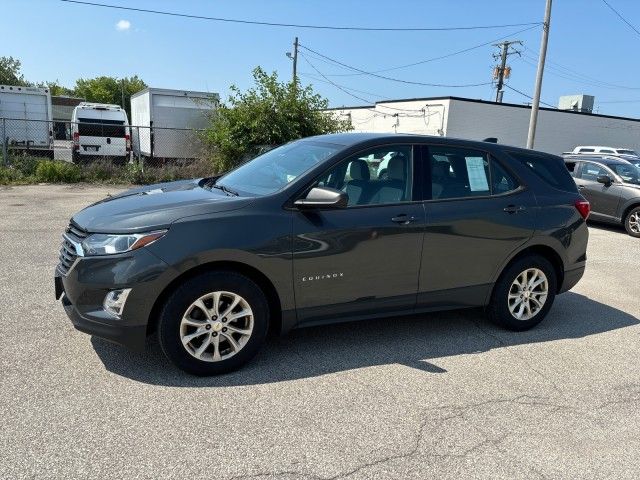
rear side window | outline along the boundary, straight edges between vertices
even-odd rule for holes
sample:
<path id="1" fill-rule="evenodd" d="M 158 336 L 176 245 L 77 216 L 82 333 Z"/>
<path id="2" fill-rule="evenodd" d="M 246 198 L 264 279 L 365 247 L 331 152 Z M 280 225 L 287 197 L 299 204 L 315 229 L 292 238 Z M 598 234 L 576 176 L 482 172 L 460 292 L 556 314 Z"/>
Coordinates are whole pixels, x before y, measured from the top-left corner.
<path id="1" fill-rule="evenodd" d="M 435 146 L 429 148 L 429 160 L 431 167 L 431 199 L 435 200 L 485 196 L 503 194 L 518 189 L 518 183 L 497 161 L 484 152 L 456 147 Z"/>
<path id="2" fill-rule="evenodd" d="M 528 154 L 517 152 L 508 152 L 511 157 L 520 162 L 527 167 L 548 185 L 560 190 L 570 192 L 576 192 L 577 188 L 562 158 L 545 155 Z"/>

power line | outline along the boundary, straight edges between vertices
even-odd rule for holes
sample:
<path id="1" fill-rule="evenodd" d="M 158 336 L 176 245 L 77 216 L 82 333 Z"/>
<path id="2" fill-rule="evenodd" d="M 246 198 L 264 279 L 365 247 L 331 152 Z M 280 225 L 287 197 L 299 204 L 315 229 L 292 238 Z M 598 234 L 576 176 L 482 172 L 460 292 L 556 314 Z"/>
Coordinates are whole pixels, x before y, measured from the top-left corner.
<path id="1" fill-rule="evenodd" d="M 621 14 L 611 5 L 606 1 L 608 0 L 602 0 L 605 5 L 610 9 L 628 26 L 637 34 L 640 35 L 640 30 L 639 30 L 632 24 Z"/>
<path id="2" fill-rule="evenodd" d="M 470 84 L 437 84 L 413 81 L 395 78 L 377 74 L 378 73 L 370 72 L 352 66 L 339 61 L 320 53 L 304 45 L 300 44 L 300 48 L 315 54 L 325 59 L 333 62 L 344 67 L 373 77 L 405 84 L 435 87 L 458 88 L 473 87 L 491 84 L 491 82 L 486 82 Z"/>
<path id="3" fill-rule="evenodd" d="M 372 73 L 380 73 L 402 69 L 427 63 L 448 58 L 493 44 L 497 42 L 518 34 L 537 28 L 539 24 L 535 25 L 489 41 L 443 55 L 393 67 L 372 71 Z M 355 76 L 364 75 L 361 73 L 350 73 L 346 74 L 329 74 L 326 76 Z"/>
<path id="4" fill-rule="evenodd" d="M 513 24 L 491 25 L 460 26 L 446 27 L 375 27 L 341 26 L 302 24 L 296 24 L 247 20 L 189 14 L 131 7 L 76 0 L 59 0 L 63 2 L 98 7 L 108 8 L 154 14 L 221 22 L 277 27 L 300 28 L 330 30 L 365 31 L 411 32 L 428 31 L 446 31 L 467 30 L 492 29 L 535 25 L 539 25 L 541 22 L 519 23 Z"/>
<path id="5" fill-rule="evenodd" d="M 370 95 L 374 97 L 377 97 L 381 99 L 385 99 L 388 97 L 370 92 L 356 89 L 342 85 L 342 87 L 348 90 L 366 95 Z M 334 85 L 334 83 L 323 79 L 317 75 L 314 74 L 301 72 L 299 75 L 308 77 L 313 80 L 322 82 L 322 83 Z"/>
<path id="6" fill-rule="evenodd" d="M 523 96 L 532 100 L 534 98 L 533 97 L 521 91 L 514 88 L 507 84 L 504 85 L 504 86 L 517 93 Z M 549 104 L 545 102 L 540 101 L 540 103 L 554 109 L 558 108 L 553 105 Z"/>

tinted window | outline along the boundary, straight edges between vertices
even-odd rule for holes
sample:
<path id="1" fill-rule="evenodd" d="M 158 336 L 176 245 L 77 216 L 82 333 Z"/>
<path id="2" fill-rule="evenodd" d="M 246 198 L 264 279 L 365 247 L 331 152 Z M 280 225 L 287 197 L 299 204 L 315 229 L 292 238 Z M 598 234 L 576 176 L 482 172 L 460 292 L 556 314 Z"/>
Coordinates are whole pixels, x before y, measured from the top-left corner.
<path id="1" fill-rule="evenodd" d="M 508 152 L 511 157 L 520 162 L 528 168 L 541 179 L 549 185 L 560 190 L 571 192 L 576 192 L 577 188 L 573 180 L 566 167 L 562 158 L 548 155 L 540 155 L 515 152 Z"/>
<path id="2" fill-rule="evenodd" d="M 125 137 L 126 133 L 125 121 L 79 118 L 78 129 L 79 135 L 83 136 L 106 137 Z"/>
<path id="3" fill-rule="evenodd" d="M 613 150 L 609 149 L 600 149 L 600 153 L 607 153 L 614 154 L 615 152 Z"/>
<path id="4" fill-rule="evenodd" d="M 320 178 L 314 185 L 328 187 L 344 191 L 349 197 L 348 206 L 386 204 L 390 204 L 412 200 L 412 147 L 407 145 L 395 145 L 369 150 L 347 159 L 341 162 Z"/>
<path id="5" fill-rule="evenodd" d="M 595 152 L 595 149 L 591 148 L 581 148 L 579 151 L 579 153 L 591 153 Z"/>
<path id="6" fill-rule="evenodd" d="M 489 157 L 486 153 L 473 150 L 453 147 L 429 147 L 429 159 L 431 170 L 431 199 L 440 199 L 461 198 L 502 194 L 516 189 L 518 185 L 514 178 L 494 159 Z"/>

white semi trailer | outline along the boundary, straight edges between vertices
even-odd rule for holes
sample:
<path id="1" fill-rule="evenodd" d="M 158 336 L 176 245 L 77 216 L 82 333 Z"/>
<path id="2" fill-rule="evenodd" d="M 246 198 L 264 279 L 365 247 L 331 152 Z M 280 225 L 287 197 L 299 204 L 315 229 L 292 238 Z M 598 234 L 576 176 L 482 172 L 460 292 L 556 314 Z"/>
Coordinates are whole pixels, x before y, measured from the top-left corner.
<path id="1" fill-rule="evenodd" d="M 153 88 L 147 88 L 131 96 L 131 110 L 132 140 L 134 153 L 148 158 L 165 159 L 194 159 L 200 156 L 202 149 L 198 131 L 206 127 L 208 123 L 208 116 L 217 106 L 219 102 L 219 95 L 214 93 Z"/>
<path id="2" fill-rule="evenodd" d="M 21 150 L 40 155 L 48 156 L 53 158 L 53 129 L 51 96 L 48 88 L 0 85 L 0 138 L 0 145 L 2 149 Z"/>

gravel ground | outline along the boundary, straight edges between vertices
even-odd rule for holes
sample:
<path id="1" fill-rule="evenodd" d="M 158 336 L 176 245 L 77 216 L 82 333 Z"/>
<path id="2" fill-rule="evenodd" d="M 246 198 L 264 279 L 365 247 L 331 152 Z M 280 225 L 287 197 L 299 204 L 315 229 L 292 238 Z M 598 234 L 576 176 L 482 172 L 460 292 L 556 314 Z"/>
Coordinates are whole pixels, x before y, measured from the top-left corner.
<path id="1" fill-rule="evenodd" d="M 640 242 L 619 230 L 592 225 L 586 277 L 570 292 L 559 297 L 548 318 L 537 329 L 522 333 L 505 332 L 486 322 L 479 311 L 460 311 L 299 330 L 282 339 L 272 339 L 252 364 L 237 373 L 215 378 L 199 379 L 184 375 L 167 363 L 154 340 L 144 353 L 135 353 L 75 331 L 53 296 L 53 272 L 62 231 L 74 211 L 118 188 L 71 186 L 0 187 L 0 407 L 2 412 L 0 478 L 145 478 L 412 479 L 439 478 L 637 478 L 640 467 Z"/>

